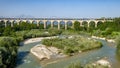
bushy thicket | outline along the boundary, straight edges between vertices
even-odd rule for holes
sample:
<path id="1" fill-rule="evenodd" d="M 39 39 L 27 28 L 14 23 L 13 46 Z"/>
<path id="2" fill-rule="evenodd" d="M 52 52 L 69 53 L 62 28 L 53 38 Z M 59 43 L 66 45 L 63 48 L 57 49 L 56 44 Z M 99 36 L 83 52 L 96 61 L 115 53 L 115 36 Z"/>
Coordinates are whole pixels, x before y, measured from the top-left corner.
<path id="1" fill-rule="evenodd" d="M 85 22 L 84 21 L 82 25 L 84 26 L 80 26 L 80 22 L 76 21 L 75 20 L 74 26 L 74 30 L 78 31 L 82 31 L 87 32 L 92 34 L 90 35 L 94 35 L 102 37 L 111 38 L 113 39 L 114 37 L 114 40 L 119 33 L 116 32 L 120 32 L 120 18 L 114 18 L 113 21 L 112 21 L 98 22 L 98 24 L 96 28 L 95 26 L 95 22 L 90 22 L 89 27 L 86 27 L 89 25 Z"/>
<path id="2" fill-rule="evenodd" d="M 55 36 L 61 34 L 63 32 L 61 30 L 53 29 L 43 30 L 35 29 L 31 29 L 33 30 L 20 31 L 16 32 L 16 37 L 18 37 L 24 40 L 24 39 L 31 38 L 40 37 L 44 37 Z"/>
<path id="3" fill-rule="evenodd" d="M 64 53 L 68 55 L 72 55 L 70 54 L 75 53 L 81 51 L 85 51 L 90 50 L 94 48 L 98 48 L 102 46 L 103 45 L 99 42 L 91 39 L 92 40 L 86 39 L 88 38 L 78 37 L 74 37 L 72 38 L 68 39 L 70 38 L 58 38 L 46 39 L 42 40 L 42 44 L 46 45 L 47 46 L 53 46 L 63 50 L 63 54 Z"/>
<path id="4" fill-rule="evenodd" d="M 14 68 L 16 64 L 17 53 L 17 49 L 18 43 L 15 38 L 9 37 L 0 37 L 0 68 Z"/>
<path id="5" fill-rule="evenodd" d="M 119 56 L 120 56 L 120 36 L 118 36 L 116 40 L 117 47 L 117 51 L 116 51 Z"/>
<path id="6" fill-rule="evenodd" d="M 81 64 L 79 63 L 81 62 L 74 62 L 76 63 L 72 63 L 65 67 L 63 68 L 83 68 Z"/>
<path id="7" fill-rule="evenodd" d="M 3 22 L 0 22 L 2 26 L 0 26 L 1 30 L 0 28 L 0 35 L 6 36 L 13 35 L 11 34 L 17 31 L 21 31 L 35 29 L 43 29 L 43 24 L 40 24 L 38 27 L 37 24 L 33 23 L 33 24 L 26 22 L 20 22 L 18 26 L 17 23 L 14 23 L 14 26 L 12 27 L 9 25 L 6 26 L 8 27 L 5 27 Z"/>
<path id="8" fill-rule="evenodd" d="M 99 25 L 98 26 L 93 32 L 93 35 L 104 37 L 109 38 L 115 39 L 120 33 L 120 18 L 114 18 L 113 21 L 109 22 L 109 21 L 104 22 L 103 24 Z"/>

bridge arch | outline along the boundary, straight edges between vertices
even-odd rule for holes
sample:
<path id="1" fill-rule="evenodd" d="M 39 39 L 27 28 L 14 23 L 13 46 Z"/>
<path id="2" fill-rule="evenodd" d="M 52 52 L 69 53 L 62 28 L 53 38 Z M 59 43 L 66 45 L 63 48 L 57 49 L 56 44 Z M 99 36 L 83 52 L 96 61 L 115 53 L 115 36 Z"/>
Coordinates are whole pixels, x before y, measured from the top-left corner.
<path id="1" fill-rule="evenodd" d="M 37 23 L 39 23 L 39 27 L 40 29 L 44 29 L 44 21 L 41 20 Z"/>
<path id="2" fill-rule="evenodd" d="M 58 23 L 60 23 L 56 20 L 51 23 L 53 23 L 53 27 L 56 28 L 58 28 Z"/>
<path id="3" fill-rule="evenodd" d="M 88 21 L 82 21 L 82 25 L 85 27 L 88 27 L 89 23 L 88 25 Z"/>
<path id="4" fill-rule="evenodd" d="M 69 20 L 65 23 L 67 23 L 67 27 L 68 29 L 72 28 L 73 24 L 72 21 Z"/>
<path id="5" fill-rule="evenodd" d="M 90 29 L 91 28 L 95 28 L 95 26 L 96 22 L 94 21 L 90 21 L 89 24 Z"/>
<path id="6" fill-rule="evenodd" d="M 6 22 L 6 26 L 11 26 L 11 24 L 10 20 L 7 20 Z"/>
<path id="7" fill-rule="evenodd" d="M 0 20 L 0 28 L 3 27 L 5 27 L 5 22 L 2 20 Z"/>
<path id="8" fill-rule="evenodd" d="M 21 21 L 26 23 L 26 22 L 30 20 L 23 20 Z"/>
<path id="9" fill-rule="evenodd" d="M 51 21 L 48 20 L 45 22 L 46 26 L 47 29 L 51 27 Z"/>
<path id="10" fill-rule="evenodd" d="M 61 29 L 65 29 L 65 23 L 62 19 L 62 21 L 60 21 L 60 27 Z"/>
<path id="11" fill-rule="evenodd" d="M 28 19 L 26 22 L 27 23 L 31 23 Z"/>
<path id="12" fill-rule="evenodd" d="M 98 28 L 101 27 L 104 22 L 102 21 L 98 21 L 97 20 L 96 25 Z"/>
<path id="13" fill-rule="evenodd" d="M 21 24 L 25 22 L 22 20 L 19 21 L 20 25 Z"/>
<path id="14" fill-rule="evenodd" d="M 32 24 L 37 24 L 37 22 L 38 21 L 34 20 L 33 19 Z"/>
<path id="15" fill-rule="evenodd" d="M 19 23 L 15 20 L 13 20 L 13 26 L 17 26 L 17 23 Z"/>

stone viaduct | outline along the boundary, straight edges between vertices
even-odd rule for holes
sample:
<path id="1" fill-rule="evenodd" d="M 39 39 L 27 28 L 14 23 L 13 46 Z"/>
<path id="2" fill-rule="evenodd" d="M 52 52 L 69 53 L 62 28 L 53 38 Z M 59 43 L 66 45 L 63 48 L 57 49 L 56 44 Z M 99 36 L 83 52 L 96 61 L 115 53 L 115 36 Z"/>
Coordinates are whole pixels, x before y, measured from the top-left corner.
<path id="1" fill-rule="evenodd" d="M 69 23 L 70 23 L 73 25 L 70 27 L 74 28 L 74 22 L 76 21 L 80 22 L 80 26 L 83 26 L 84 22 L 86 22 L 88 27 L 89 27 L 91 22 L 94 22 L 95 26 L 96 27 L 97 27 L 99 22 L 105 23 L 103 22 L 108 21 L 113 21 L 111 20 L 107 20 L 93 19 L 76 19 L 66 18 L 68 19 L 60 18 L 26 18 L 28 19 L 24 18 L 20 19 L 21 18 L 0 18 L 0 22 L 4 22 L 4 26 L 7 27 L 8 23 L 12 28 L 14 25 L 14 23 L 17 23 L 17 25 L 20 25 L 21 22 L 32 23 L 30 24 L 34 23 L 37 24 L 35 25 L 39 27 L 40 24 L 43 23 L 44 27 L 45 30 L 47 27 L 47 22 L 50 22 L 51 28 L 55 27 L 54 26 L 54 22 L 57 22 L 57 28 L 60 29 L 61 28 L 60 24 L 62 23 L 60 22 L 64 22 L 65 29 L 67 29 Z"/>

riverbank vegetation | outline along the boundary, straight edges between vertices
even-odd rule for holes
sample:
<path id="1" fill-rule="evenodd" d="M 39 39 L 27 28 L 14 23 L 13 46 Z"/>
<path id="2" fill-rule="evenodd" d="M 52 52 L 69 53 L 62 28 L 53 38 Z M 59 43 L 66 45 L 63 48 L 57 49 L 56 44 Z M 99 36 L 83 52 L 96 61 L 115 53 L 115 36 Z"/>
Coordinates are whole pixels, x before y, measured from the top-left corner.
<path id="1" fill-rule="evenodd" d="M 47 45 L 45 46 L 50 46 L 57 47 L 57 48 L 62 50 L 62 53 L 69 55 L 73 55 L 71 54 L 81 52 L 89 50 L 96 48 L 98 48 L 102 47 L 102 44 L 101 43 L 97 41 L 92 39 L 88 39 L 83 37 L 77 37 L 79 36 L 75 37 L 71 36 L 72 37 L 60 38 L 56 38 L 48 39 L 44 39 L 42 40 L 42 44 Z"/>
<path id="2" fill-rule="evenodd" d="M 0 37 L 0 68 L 14 68 L 16 64 L 17 52 L 18 43 L 16 39 L 11 37 Z"/>
<path id="3" fill-rule="evenodd" d="M 113 21 L 109 22 L 110 21 L 107 21 L 98 25 L 99 26 L 95 29 L 97 30 L 93 30 L 92 34 L 96 36 L 105 37 L 109 39 L 115 39 L 119 34 L 120 36 L 120 18 L 114 18 Z"/>
<path id="4" fill-rule="evenodd" d="M 116 40 L 117 46 L 117 51 L 116 51 L 119 56 L 120 56 L 120 36 L 118 36 Z"/>
<path id="5" fill-rule="evenodd" d="M 21 31 L 17 31 L 16 33 L 16 37 L 22 37 L 22 39 L 32 38 L 41 37 L 46 37 L 55 36 L 61 34 L 61 30 L 53 29 L 45 30 L 33 29 L 31 30 Z"/>

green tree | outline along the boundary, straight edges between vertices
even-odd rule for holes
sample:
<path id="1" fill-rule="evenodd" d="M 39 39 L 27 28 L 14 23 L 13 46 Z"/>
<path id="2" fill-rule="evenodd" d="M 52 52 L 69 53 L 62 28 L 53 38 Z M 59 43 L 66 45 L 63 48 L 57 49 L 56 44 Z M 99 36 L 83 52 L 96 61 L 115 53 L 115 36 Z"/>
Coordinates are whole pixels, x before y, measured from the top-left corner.
<path id="1" fill-rule="evenodd" d="M 9 37 L 0 37 L 0 68 L 14 68 L 16 64 L 17 52 L 17 46 L 18 44 L 15 38 Z"/>
<path id="2" fill-rule="evenodd" d="M 80 29 L 80 22 L 76 21 L 74 23 L 74 29 L 77 31 L 81 30 Z"/>
<path id="3" fill-rule="evenodd" d="M 115 18 L 114 21 L 116 28 L 117 31 L 120 31 L 120 16 L 119 18 Z"/>
<path id="4" fill-rule="evenodd" d="M 117 51 L 116 51 L 119 56 L 120 56 L 120 36 L 118 36 L 116 40 L 117 47 Z"/>
<path id="5" fill-rule="evenodd" d="M 13 34 L 14 32 L 14 30 L 9 26 L 5 28 L 3 34 L 5 36 L 9 36 Z"/>

